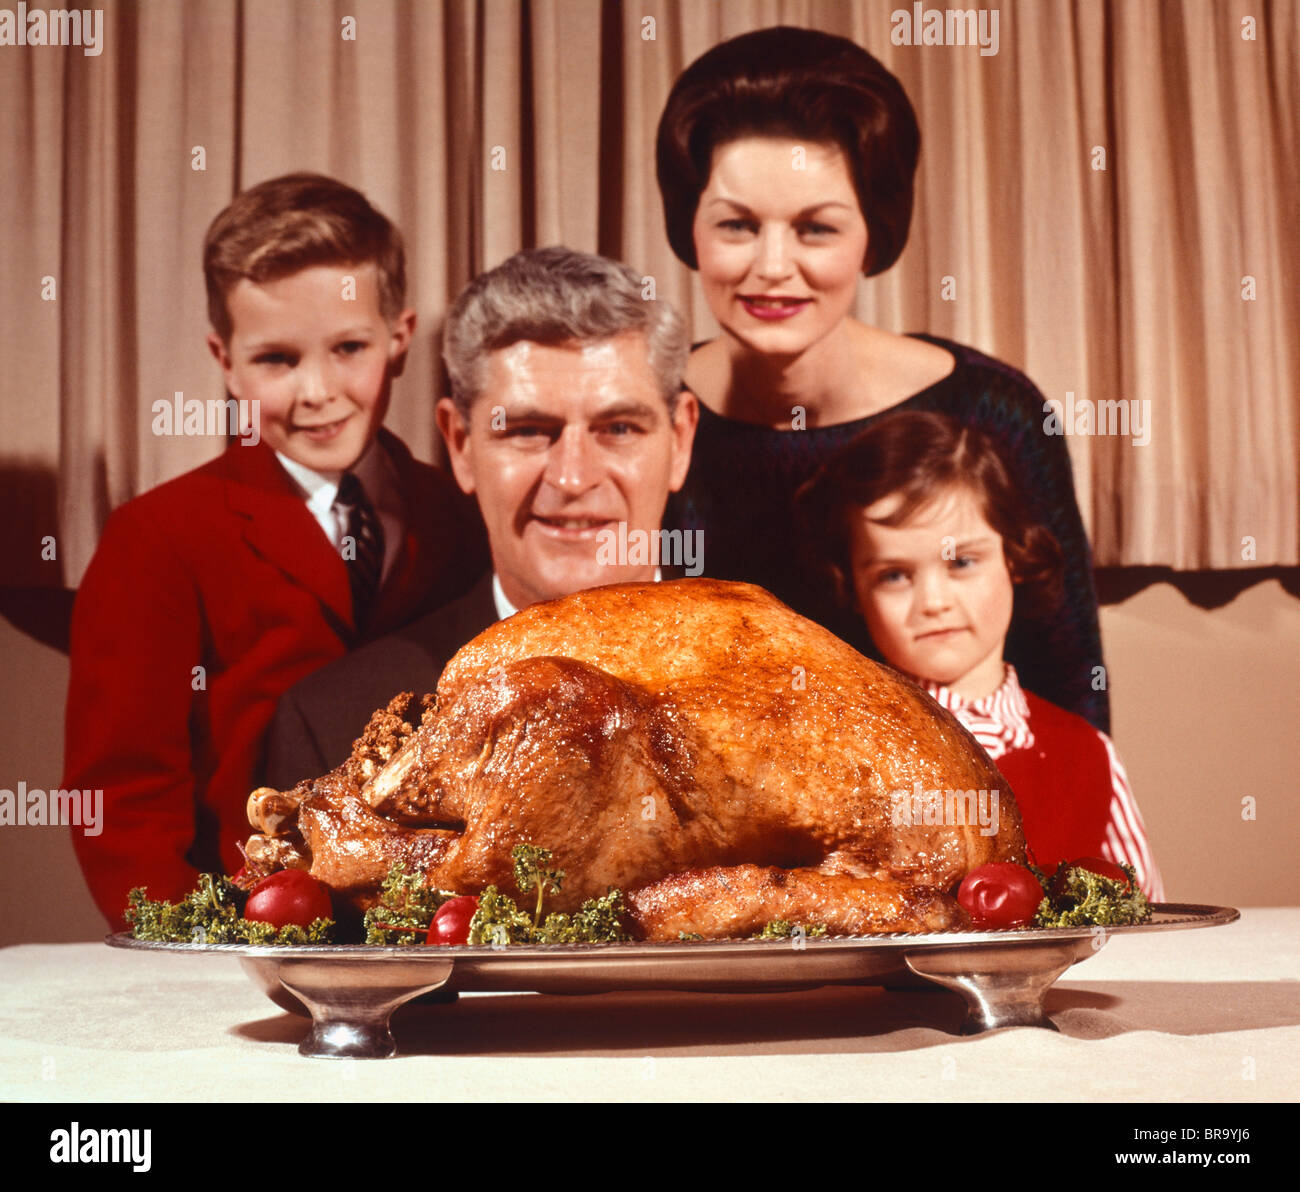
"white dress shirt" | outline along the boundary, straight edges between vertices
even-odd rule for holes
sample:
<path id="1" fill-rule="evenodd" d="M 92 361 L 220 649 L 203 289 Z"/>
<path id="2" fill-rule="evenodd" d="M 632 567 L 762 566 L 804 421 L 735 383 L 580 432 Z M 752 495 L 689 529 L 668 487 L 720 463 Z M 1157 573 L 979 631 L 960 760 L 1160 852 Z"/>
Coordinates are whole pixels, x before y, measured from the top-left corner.
<path id="1" fill-rule="evenodd" d="M 519 611 L 507 598 L 502 587 L 498 574 L 494 570 L 492 586 L 494 602 L 499 619 L 503 620 Z M 661 568 L 655 567 L 654 582 L 660 582 L 662 578 Z"/>
<path id="2" fill-rule="evenodd" d="M 404 532 L 404 513 L 395 465 L 379 442 L 375 439 L 351 469 L 374 508 L 384 533 L 384 556 L 380 585 L 388 578 L 397 555 Z M 348 511 L 336 504 L 342 471 L 317 472 L 277 451 L 275 455 L 298 488 L 310 512 L 336 550 L 342 550 L 342 540 L 348 529 Z"/>

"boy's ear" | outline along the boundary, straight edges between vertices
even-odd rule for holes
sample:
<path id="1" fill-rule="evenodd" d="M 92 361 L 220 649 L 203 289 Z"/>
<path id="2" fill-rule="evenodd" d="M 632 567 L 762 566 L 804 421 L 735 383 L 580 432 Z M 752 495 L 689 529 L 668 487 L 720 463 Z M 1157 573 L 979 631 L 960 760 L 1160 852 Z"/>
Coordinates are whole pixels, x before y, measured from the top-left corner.
<path id="1" fill-rule="evenodd" d="M 409 308 L 403 310 L 395 319 L 390 330 L 389 367 L 390 376 L 397 377 L 402 376 L 408 352 L 413 337 L 417 317 L 415 311 Z"/>
<path id="2" fill-rule="evenodd" d="M 475 492 L 473 467 L 469 444 L 469 428 L 454 402 L 448 396 L 439 400 L 436 409 L 436 422 L 446 444 L 453 473 L 460 488 L 469 496 Z"/>
<path id="3" fill-rule="evenodd" d="M 212 355 L 221 369 L 228 387 L 232 363 L 227 345 L 215 331 L 211 331 L 207 337 L 207 344 Z"/>

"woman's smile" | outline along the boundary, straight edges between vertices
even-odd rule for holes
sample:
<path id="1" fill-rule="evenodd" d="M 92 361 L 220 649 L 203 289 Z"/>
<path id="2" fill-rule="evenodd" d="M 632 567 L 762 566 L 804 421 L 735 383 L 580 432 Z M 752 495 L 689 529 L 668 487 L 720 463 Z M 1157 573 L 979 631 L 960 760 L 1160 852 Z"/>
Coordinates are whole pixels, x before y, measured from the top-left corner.
<path id="1" fill-rule="evenodd" d="M 811 304 L 812 299 L 775 296 L 764 296 L 742 295 L 738 298 L 748 314 L 756 318 L 768 320 L 777 320 L 789 318 L 800 313 Z"/>
<path id="2" fill-rule="evenodd" d="M 804 144 L 780 137 L 749 136 L 715 148 L 711 174 L 696 211 L 694 232 L 701 283 L 710 308 L 728 335 L 759 354 L 798 355 L 842 326 L 854 302 L 867 247 L 867 228 L 843 151 L 836 145 Z"/>

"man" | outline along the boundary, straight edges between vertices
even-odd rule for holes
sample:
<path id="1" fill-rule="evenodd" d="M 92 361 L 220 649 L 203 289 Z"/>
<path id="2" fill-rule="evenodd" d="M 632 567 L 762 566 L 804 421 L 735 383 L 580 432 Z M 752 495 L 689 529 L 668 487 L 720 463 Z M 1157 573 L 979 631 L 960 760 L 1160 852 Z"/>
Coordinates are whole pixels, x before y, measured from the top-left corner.
<path id="1" fill-rule="evenodd" d="M 556 247 L 522 252 L 469 284 L 447 318 L 444 354 L 453 392 L 438 403 L 437 418 L 459 487 L 476 497 L 488 534 L 494 570 L 464 597 L 316 672 L 281 698 L 270 739 L 265 780 L 279 790 L 326 772 L 346 759 L 371 714 L 401 691 L 433 692 L 447 659 L 488 625 L 534 603 L 600 585 L 658 579 L 659 530 L 667 498 L 684 484 L 699 412 L 694 396 L 679 389 L 688 346 L 684 325 L 667 303 L 643 300 L 640 278 L 616 262 Z M 699 556 L 674 561 L 696 575 Z"/>

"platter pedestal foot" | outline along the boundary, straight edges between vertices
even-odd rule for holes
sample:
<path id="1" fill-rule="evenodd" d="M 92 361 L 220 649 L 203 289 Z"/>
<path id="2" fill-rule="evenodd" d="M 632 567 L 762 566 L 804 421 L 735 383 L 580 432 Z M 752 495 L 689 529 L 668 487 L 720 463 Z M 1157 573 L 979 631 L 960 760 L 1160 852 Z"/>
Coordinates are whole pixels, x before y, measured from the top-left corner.
<path id="1" fill-rule="evenodd" d="M 298 1047 L 299 1054 L 311 1058 L 378 1059 L 390 1058 L 396 1054 L 396 1045 L 388 1025 L 388 1014 L 381 1019 L 364 1023 L 353 1021 L 346 1022 L 314 1017 L 312 1028 Z"/>
<path id="2" fill-rule="evenodd" d="M 1034 1026 L 1056 1031 L 1057 1027 L 1043 1011 L 1043 998 L 1049 988 L 1069 966 L 1081 958 L 1078 940 L 1059 943 L 961 949 L 939 948 L 907 953 L 904 958 L 910 971 L 960 994 L 966 1003 L 968 1013 L 959 1033 L 965 1035 L 1011 1026 Z M 1092 949 L 1088 941 L 1084 940 L 1085 955 Z"/>
<path id="3" fill-rule="evenodd" d="M 279 983 L 311 1012 L 313 1027 L 298 1047 L 301 1055 L 316 1058 L 389 1058 L 396 1054 L 396 1046 L 389 1025 L 392 1013 L 407 1001 L 440 988 L 451 975 L 454 962 L 432 963 L 416 982 L 394 983 L 392 967 L 381 963 L 350 966 L 333 965 L 326 961 L 288 959 L 281 963 L 277 976 Z"/>

